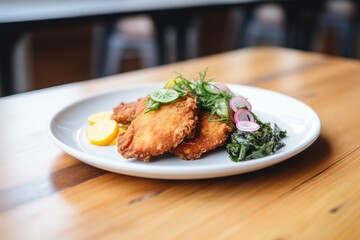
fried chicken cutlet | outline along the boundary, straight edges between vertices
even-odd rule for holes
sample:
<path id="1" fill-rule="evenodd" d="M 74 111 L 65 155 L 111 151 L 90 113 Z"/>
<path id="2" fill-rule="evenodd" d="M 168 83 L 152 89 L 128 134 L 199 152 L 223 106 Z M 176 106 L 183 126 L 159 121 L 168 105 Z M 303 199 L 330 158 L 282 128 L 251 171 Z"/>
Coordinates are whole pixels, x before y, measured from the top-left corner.
<path id="1" fill-rule="evenodd" d="M 125 103 L 124 102 L 120 102 L 118 106 L 117 106 L 113 109 L 113 113 L 111 118 L 117 122 L 123 124 L 128 124 L 135 119 L 136 116 L 143 111 L 146 107 L 147 96 L 143 98 L 139 98 L 137 101 Z"/>
<path id="2" fill-rule="evenodd" d="M 195 127 L 197 122 L 197 107 L 196 100 L 190 95 L 186 95 L 185 97 L 168 104 L 164 105 L 158 110 L 145 113 L 146 107 L 132 120 L 130 125 L 125 133 L 119 134 L 117 141 L 118 152 L 125 158 L 136 158 L 145 161 L 149 161 L 152 156 L 156 156 L 168 151 L 177 146 L 183 141 L 186 136 L 190 134 Z"/>
<path id="3" fill-rule="evenodd" d="M 119 105 L 114 108 L 113 111 L 111 118 L 112 119 L 121 124 L 130 124 L 135 118 L 138 115 L 146 109 L 146 104 L 148 96 L 143 98 L 139 98 L 137 101 L 124 103 L 125 102 L 120 102 Z M 185 137 L 187 138 L 191 138 L 195 136 L 195 128 Z"/>
<path id="4" fill-rule="evenodd" d="M 226 141 L 233 128 L 225 122 L 219 121 L 215 122 L 213 121 L 209 121 L 210 113 L 204 110 L 200 110 L 198 114 L 198 122 L 196 127 L 195 134 L 194 138 L 186 139 L 174 149 L 170 150 L 170 152 L 176 155 L 185 160 L 193 160 L 199 158 L 204 153 L 211 150 L 223 145 Z"/>

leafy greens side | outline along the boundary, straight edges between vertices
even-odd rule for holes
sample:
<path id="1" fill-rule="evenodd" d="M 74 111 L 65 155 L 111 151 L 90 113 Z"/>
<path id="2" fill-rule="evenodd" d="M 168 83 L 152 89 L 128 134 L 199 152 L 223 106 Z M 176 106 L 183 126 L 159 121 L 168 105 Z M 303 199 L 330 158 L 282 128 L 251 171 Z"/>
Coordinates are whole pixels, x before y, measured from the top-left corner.
<path id="1" fill-rule="evenodd" d="M 261 122 L 257 117 L 256 122 L 260 125 L 260 129 L 254 132 L 245 132 L 239 130 L 232 133 L 231 138 L 229 142 L 226 147 L 228 153 L 232 161 L 237 162 L 269 156 L 274 153 L 278 150 L 285 146 L 285 144 L 282 140 L 288 132 L 281 130 L 275 123 L 273 129 L 269 123 L 265 123 Z"/>

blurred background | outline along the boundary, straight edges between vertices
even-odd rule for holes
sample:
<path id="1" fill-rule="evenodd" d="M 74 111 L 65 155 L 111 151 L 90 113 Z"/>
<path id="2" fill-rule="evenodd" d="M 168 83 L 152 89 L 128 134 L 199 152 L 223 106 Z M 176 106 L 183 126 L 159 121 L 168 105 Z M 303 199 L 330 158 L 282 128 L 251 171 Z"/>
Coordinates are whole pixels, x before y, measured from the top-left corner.
<path id="1" fill-rule="evenodd" d="M 204 5 L 188 8 L 183 6 L 178 9 L 150 11 L 148 14 L 146 9 L 132 13 L 97 17 L 89 20 L 85 18 L 78 19 L 72 18 L 58 22 L 51 19 L 33 27 L 27 23 L 26 27 L 20 24 L 6 24 L 6 16 L 1 17 L 1 1 L 0 5 L 0 20 L 4 20 L 0 27 L 0 43 L 3 49 L 0 53 L 2 64 L 2 79 L 2 96 L 74 82 L 136 70 L 237 49 L 255 46 L 276 46 L 316 52 L 356 59 L 360 58 L 359 1 L 344 0 L 306 1 L 244 1 L 232 1 L 235 3 L 222 5 L 220 0 L 216 3 L 209 1 L 211 6 L 205 6 L 205 0 L 198 0 Z M 12 79 L 12 84 L 7 83 L 9 75 Z M 83 4 L 87 4 L 87 0 L 78 0 Z M 9 2 L 2 6 L 12 7 Z M 29 19 L 29 23 L 38 21 Z M 44 4 L 52 1 L 43 0 Z"/>

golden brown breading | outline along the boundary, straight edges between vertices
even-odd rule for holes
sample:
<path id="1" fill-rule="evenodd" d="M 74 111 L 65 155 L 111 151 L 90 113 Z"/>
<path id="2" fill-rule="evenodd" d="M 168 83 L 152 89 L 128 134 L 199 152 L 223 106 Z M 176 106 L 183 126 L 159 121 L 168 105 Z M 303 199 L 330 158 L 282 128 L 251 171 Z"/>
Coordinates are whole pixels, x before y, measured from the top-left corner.
<path id="1" fill-rule="evenodd" d="M 117 106 L 113 109 L 113 113 L 111 118 L 119 123 L 124 124 L 128 124 L 135 119 L 136 116 L 146 108 L 146 105 L 147 97 L 143 97 L 145 98 L 139 98 L 137 101 L 125 103 L 124 102 L 120 102 L 118 106 Z"/>
<path id="2" fill-rule="evenodd" d="M 139 98 L 136 102 L 127 102 L 129 103 L 120 102 L 118 106 L 116 106 L 113 110 L 113 114 L 110 118 L 121 124 L 125 124 L 126 125 L 131 123 L 135 118 L 139 114 L 146 109 L 146 104 L 148 97 L 148 96 L 143 98 Z M 194 128 L 186 137 L 186 139 L 189 138 L 194 138 L 196 129 Z"/>
<path id="3" fill-rule="evenodd" d="M 209 121 L 210 113 L 203 110 L 200 110 L 198 114 L 198 123 L 196 127 L 196 134 L 194 138 L 190 139 L 186 139 L 174 149 L 170 150 L 170 152 L 177 155 L 181 158 L 185 160 L 193 160 L 199 158 L 204 153 L 211 150 L 216 148 L 224 144 L 232 130 L 232 128 L 227 123 L 223 122 L 213 122 Z"/>
<path id="4" fill-rule="evenodd" d="M 195 128 L 197 121 L 197 107 L 195 99 L 192 96 L 188 95 L 181 99 L 171 103 L 164 105 L 158 110 L 145 113 L 146 109 L 139 113 L 131 123 L 129 127 L 125 133 L 119 135 L 117 141 L 118 147 L 118 151 L 124 158 L 137 158 L 148 162 L 152 156 L 156 156 L 168 151 L 176 146 Z"/>

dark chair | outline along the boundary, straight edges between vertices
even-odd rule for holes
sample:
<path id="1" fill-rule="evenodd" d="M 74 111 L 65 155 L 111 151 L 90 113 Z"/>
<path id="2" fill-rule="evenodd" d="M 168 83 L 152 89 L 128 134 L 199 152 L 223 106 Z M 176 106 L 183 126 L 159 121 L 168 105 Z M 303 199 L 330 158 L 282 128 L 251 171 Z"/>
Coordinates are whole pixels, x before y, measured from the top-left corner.
<path id="1" fill-rule="evenodd" d="M 320 16 L 319 21 L 317 27 L 317 32 L 326 36 L 329 38 L 329 36 L 334 39 L 336 51 L 333 53 L 347 57 L 356 57 L 357 37 L 357 32 L 356 11 L 356 6 L 355 2 L 347 0 L 331 0 L 326 3 L 325 8 L 323 12 Z"/>
<path id="2" fill-rule="evenodd" d="M 155 37 L 153 24 L 150 18 L 140 14 L 139 16 L 127 17 L 120 20 L 116 23 L 113 30 L 108 37 L 105 51 L 105 58 L 102 73 L 103 76 L 115 74 L 121 71 L 121 66 L 126 54 L 132 51 L 140 58 L 141 62 L 142 68 L 152 67 L 158 65 L 158 60 Z"/>

